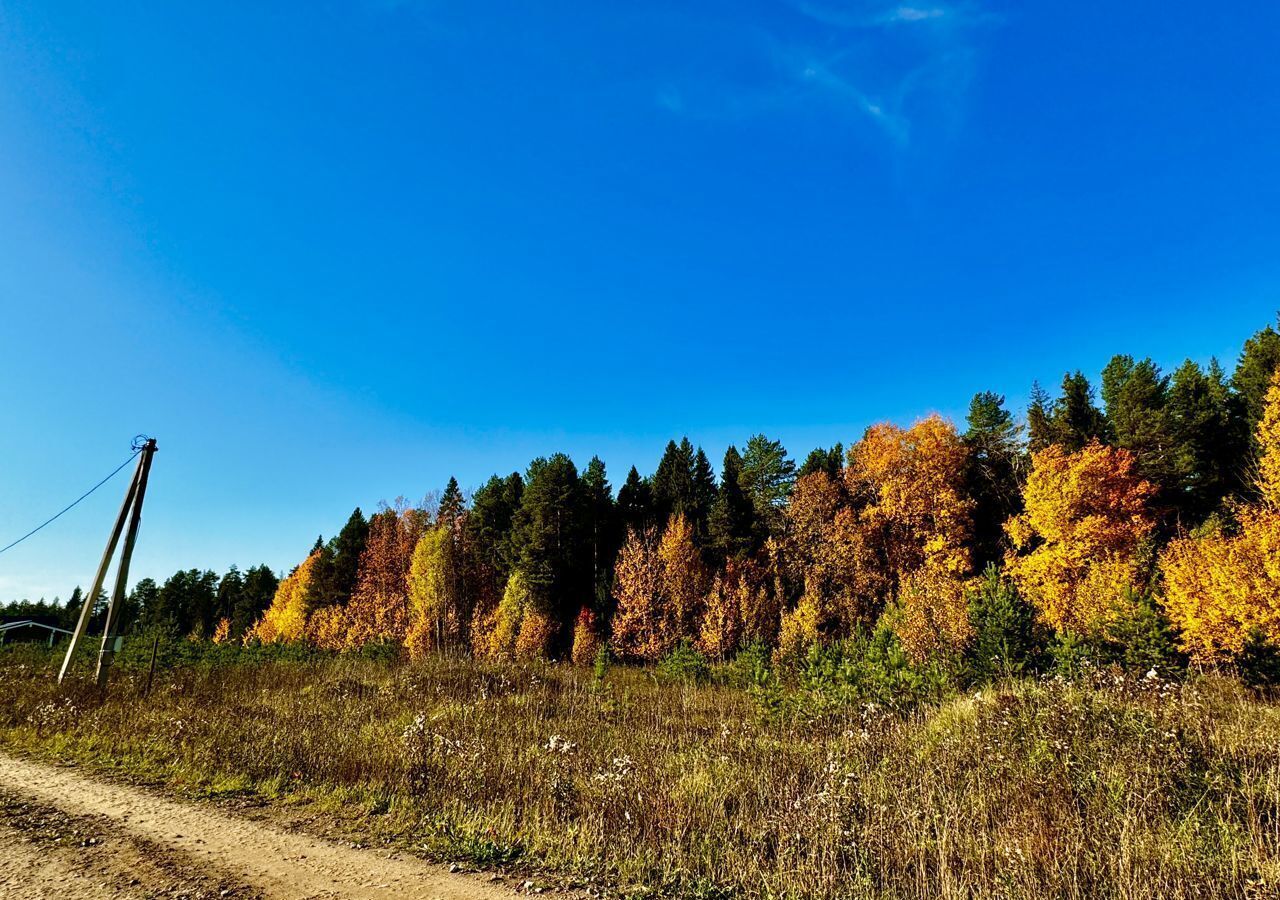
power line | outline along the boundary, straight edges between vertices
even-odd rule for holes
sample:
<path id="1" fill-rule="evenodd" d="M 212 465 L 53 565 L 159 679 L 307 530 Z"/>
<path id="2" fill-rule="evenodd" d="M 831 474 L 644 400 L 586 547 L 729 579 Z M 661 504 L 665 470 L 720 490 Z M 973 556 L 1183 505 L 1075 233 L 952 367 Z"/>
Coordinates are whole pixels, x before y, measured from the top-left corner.
<path id="1" fill-rule="evenodd" d="M 141 450 L 136 448 L 134 453 L 108 475 L 63 509 L 21 537 L 4 547 L 0 549 L 0 555 L 16 546 L 35 534 L 69 511 L 105 484 L 135 459 Z"/>

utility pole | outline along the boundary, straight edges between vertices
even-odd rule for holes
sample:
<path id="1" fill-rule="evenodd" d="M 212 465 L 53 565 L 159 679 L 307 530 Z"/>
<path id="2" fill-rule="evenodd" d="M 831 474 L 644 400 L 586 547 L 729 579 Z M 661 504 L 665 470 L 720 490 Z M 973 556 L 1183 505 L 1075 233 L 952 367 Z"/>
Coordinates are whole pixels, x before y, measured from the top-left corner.
<path id="1" fill-rule="evenodd" d="M 109 538 L 89 593 L 85 596 L 84 603 L 59 674 L 59 684 L 65 678 L 76 650 L 85 633 L 108 569 L 121 535 L 128 525 L 113 592 L 108 603 L 96 675 L 99 687 L 105 686 L 111 655 L 114 651 L 114 629 L 127 586 L 129 565 L 136 541 L 152 458 L 157 449 L 155 438 L 148 438 L 139 446 L 134 443 L 139 452 L 139 461 Z"/>

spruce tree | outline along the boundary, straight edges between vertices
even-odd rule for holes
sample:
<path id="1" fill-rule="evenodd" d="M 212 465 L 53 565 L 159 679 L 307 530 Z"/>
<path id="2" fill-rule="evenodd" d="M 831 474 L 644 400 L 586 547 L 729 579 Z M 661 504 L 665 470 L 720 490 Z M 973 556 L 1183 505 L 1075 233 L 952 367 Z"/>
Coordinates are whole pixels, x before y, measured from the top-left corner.
<path id="1" fill-rule="evenodd" d="M 760 433 L 749 438 L 742 458 L 741 485 L 754 504 L 758 520 L 772 533 L 780 528 L 782 510 L 788 499 L 795 481 L 796 468 L 780 441 L 772 440 Z"/>
<path id="2" fill-rule="evenodd" d="M 462 516 L 465 510 L 465 503 L 456 478 L 451 476 L 438 504 L 437 523 L 453 526 Z"/>
<path id="3" fill-rule="evenodd" d="M 1050 396 L 1038 382 L 1033 382 L 1027 412 L 1028 452 L 1036 453 L 1054 443 L 1053 425 L 1051 420 L 1052 410 Z"/>
<path id="4" fill-rule="evenodd" d="M 742 458 L 736 446 L 730 445 L 724 456 L 719 489 L 710 514 L 708 529 L 708 545 L 716 562 L 734 558 L 744 558 L 753 551 L 757 533 L 754 505 L 743 489 L 741 483 L 741 468 Z"/>
<path id="5" fill-rule="evenodd" d="M 623 541 L 627 532 L 634 530 L 639 533 L 653 526 L 655 519 L 650 482 L 641 477 L 636 467 L 632 466 L 623 485 L 618 491 L 617 504 L 617 512 Z"/>
<path id="6" fill-rule="evenodd" d="M 590 590 L 590 566 L 583 529 L 586 498 L 576 467 L 567 455 L 559 453 L 547 458 L 535 459 L 528 468 L 522 499 L 513 527 L 520 571 L 528 583 L 534 608 L 558 627 L 571 623 L 583 599 Z M 566 635 L 563 631 L 552 637 L 553 647 L 563 643 Z"/>
<path id="7" fill-rule="evenodd" d="M 1169 380 L 1149 358 L 1137 362 L 1129 355 L 1116 355 L 1102 372 L 1102 394 L 1109 434 L 1114 444 L 1134 454 L 1139 474 L 1157 487 L 1156 505 L 1168 509 L 1175 509 L 1179 499 L 1174 471 L 1173 446 L 1167 415 Z"/>
<path id="8" fill-rule="evenodd" d="M 659 527 L 663 527 L 670 516 L 677 513 L 691 515 L 695 504 L 695 453 L 691 443 L 686 436 L 678 445 L 674 440 L 669 442 L 652 479 L 652 495 L 655 517 Z"/>
<path id="9" fill-rule="evenodd" d="M 1247 447 L 1249 465 L 1253 463 L 1257 454 L 1256 432 L 1258 423 L 1261 419 L 1267 391 L 1272 374 L 1280 365 L 1280 332 L 1268 325 L 1246 341 L 1232 378 L 1232 383 L 1236 396 L 1234 413 L 1237 419 L 1236 430 Z"/>
<path id="10" fill-rule="evenodd" d="M 358 506 L 350 515 L 346 523 L 329 544 L 332 561 L 326 602 L 336 604 L 345 604 L 349 602 L 357 581 L 360 559 L 367 543 L 369 529 L 368 522 Z"/>
<path id="11" fill-rule="evenodd" d="M 962 439 L 969 449 L 965 477 L 966 489 L 975 504 L 973 515 L 975 567 L 980 569 L 1002 559 L 1005 547 L 1003 525 L 1012 516 L 1021 511 L 1021 494 L 1020 473 L 1023 468 L 1023 455 L 1019 440 L 1019 429 L 1004 404 L 1005 397 L 991 392 L 981 392 L 973 396 L 966 421 L 968 427 Z"/>
<path id="12" fill-rule="evenodd" d="M 715 474 L 703 449 L 699 446 L 695 455 L 693 469 L 693 490 L 687 515 L 693 528 L 696 540 L 700 543 L 705 542 L 707 531 L 707 522 L 717 495 Z"/>
<path id="13" fill-rule="evenodd" d="M 1107 433 L 1106 418 L 1095 404 L 1093 389 L 1088 380 L 1080 371 L 1065 375 L 1062 384 L 1062 396 L 1054 403 L 1051 427 L 1054 442 L 1060 445 L 1070 452 L 1077 452 L 1094 440 L 1105 440 Z"/>
<path id="14" fill-rule="evenodd" d="M 1206 370 L 1188 359 L 1175 372 L 1171 382 L 1166 410 L 1171 442 L 1171 467 L 1176 484 L 1175 505 L 1184 528 L 1192 528 L 1200 523 L 1222 504 L 1223 499 L 1243 485 L 1243 461 L 1245 453 L 1242 437 L 1236 429 L 1231 407 L 1233 401 L 1224 372 L 1215 359 Z"/>
<path id="15" fill-rule="evenodd" d="M 619 545 L 615 507 L 605 465 L 598 456 L 593 456 L 583 473 L 582 484 L 585 497 L 586 533 L 588 542 L 593 592 L 598 609 L 602 609 L 604 599 L 608 596 L 612 575 L 613 562 Z"/>

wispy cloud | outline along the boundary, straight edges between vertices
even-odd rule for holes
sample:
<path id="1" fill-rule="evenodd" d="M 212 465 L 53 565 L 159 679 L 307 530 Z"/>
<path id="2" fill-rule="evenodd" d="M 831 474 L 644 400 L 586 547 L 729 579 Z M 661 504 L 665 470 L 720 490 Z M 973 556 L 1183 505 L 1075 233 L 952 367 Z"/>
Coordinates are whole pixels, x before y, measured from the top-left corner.
<path id="1" fill-rule="evenodd" d="M 656 94 L 658 105 L 676 115 L 715 115 L 718 111 L 776 113 L 826 97 L 820 108 L 844 112 L 873 124 L 897 145 L 907 146 L 916 132 L 915 119 L 958 122 L 963 96 L 975 70 L 980 27 L 993 21 L 972 3 L 877 3 L 855 0 L 838 4 L 821 0 L 789 0 L 793 15 L 774 18 L 744 39 L 765 75 L 723 84 L 721 109 L 689 99 L 707 95 L 706 84 L 687 92 L 676 79 Z M 726 26 L 726 34 L 739 33 Z"/>

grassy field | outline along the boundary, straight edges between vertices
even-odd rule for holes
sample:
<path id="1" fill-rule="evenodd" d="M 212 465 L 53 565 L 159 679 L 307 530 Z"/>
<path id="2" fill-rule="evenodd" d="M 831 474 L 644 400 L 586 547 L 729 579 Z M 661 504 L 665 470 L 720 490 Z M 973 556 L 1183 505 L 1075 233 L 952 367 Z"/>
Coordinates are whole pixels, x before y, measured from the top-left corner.
<path id="1" fill-rule="evenodd" d="M 1048 897 L 1187 898 L 1280 896 L 1280 709 L 1224 679 L 1198 678 L 1182 683 L 1098 673 L 1084 680 L 1017 681 L 895 709 L 872 703 L 831 702 L 811 686 L 743 687 L 742 671 L 724 670 L 697 684 L 620 666 L 601 673 L 555 665 L 495 666 L 444 657 L 413 664 L 377 658 L 192 652 L 163 665 L 147 698 L 145 665 L 123 659 L 105 699 L 83 682 L 55 687 L 56 660 L 38 649 L 0 650 L 0 746 L 9 752 L 70 761 L 188 793 L 247 796 L 307 810 L 350 839 L 404 846 L 438 859 L 542 873 L 627 894 L 693 897 Z"/>

